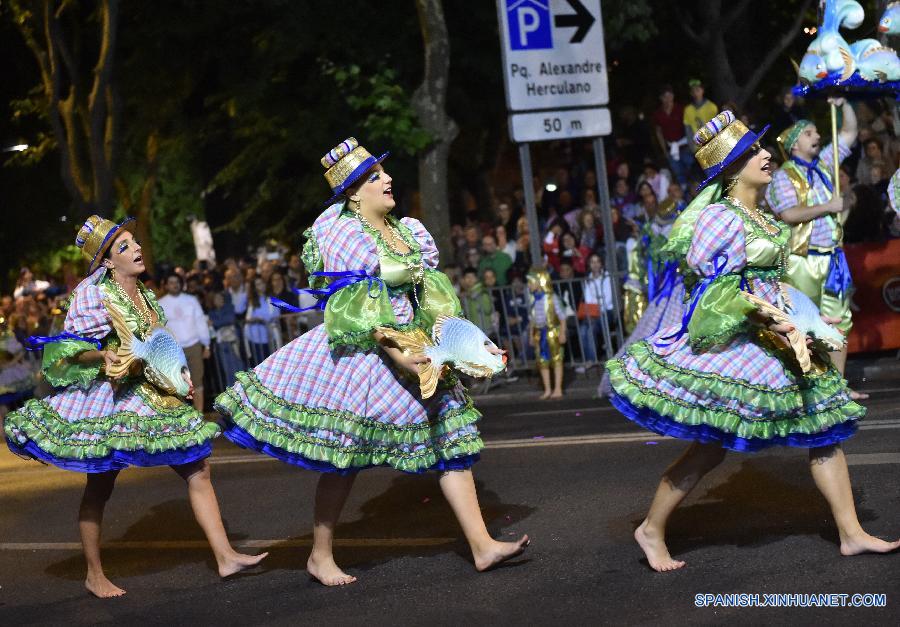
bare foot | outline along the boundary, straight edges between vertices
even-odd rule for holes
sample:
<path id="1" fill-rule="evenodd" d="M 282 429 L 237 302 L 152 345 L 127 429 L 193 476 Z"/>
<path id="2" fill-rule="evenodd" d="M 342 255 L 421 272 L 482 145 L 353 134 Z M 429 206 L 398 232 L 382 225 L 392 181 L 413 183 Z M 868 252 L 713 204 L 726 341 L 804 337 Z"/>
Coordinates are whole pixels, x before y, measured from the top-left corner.
<path id="1" fill-rule="evenodd" d="M 507 542 L 493 541 L 491 546 L 487 549 L 473 556 L 475 561 L 476 571 L 483 572 L 505 561 L 521 554 L 529 546 L 530 541 L 527 535 L 523 535 L 517 542 Z"/>
<path id="2" fill-rule="evenodd" d="M 559 399 L 563 398 L 563 394 L 562 391 L 555 391 L 550 395 L 549 399 Z"/>
<path id="3" fill-rule="evenodd" d="M 332 556 L 322 557 L 317 557 L 311 553 L 307 563 L 307 570 L 310 575 L 321 583 L 326 586 L 340 586 L 352 583 L 357 581 L 356 577 L 344 573 L 337 565 Z"/>
<path id="4" fill-rule="evenodd" d="M 220 577 L 224 578 L 255 566 L 267 556 L 268 552 L 263 553 L 255 556 L 242 554 L 235 552 L 220 564 L 218 569 Z"/>
<path id="5" fill-rule="evenodd" d="M 670 555 L 662 537 L 647 531 L 647 522 L 646 520 L 634 531 L 634 537 L 644 552 L 651 567 L 658 572 L 665 572 L 675 570 L 683 567 L 686 563 L 683 561 L 673 559 Z"/>
<path id="6" fill-rule="evenodd" d="M 868 393 L 860 392 L 851 389 L 849 394 L 851 399 L 855 401 L 858 400 L 864 400 L 869 398 L 870 396 Z"/>
<path id="7" fill-rule="evenodd" d="M 126 591 L 116 586 L 102 573 L 96 574 L 88 573 L 85 582 L 86 589 L 98 598 L 109 598 L 122 596 L 126 594 Z"/>
<path id="8" fill-rule="evenodd" d="M 545 392 L 539 396 L 539 400 L 546 400 L 550 398 L 551 394 L 551 393 L 548 389 L 547 391 L 543 391 Z"/>
<path id="9" fill-rule="evenodd" d="M 900 547 L 900 540 L 892 542 L 888 542 L 862 532 L 863 533 L 842 540 L 840 550 L 841 554 L 845 556 L 850 556 L 865 553 L 887 553 L 896 550 Z"/>

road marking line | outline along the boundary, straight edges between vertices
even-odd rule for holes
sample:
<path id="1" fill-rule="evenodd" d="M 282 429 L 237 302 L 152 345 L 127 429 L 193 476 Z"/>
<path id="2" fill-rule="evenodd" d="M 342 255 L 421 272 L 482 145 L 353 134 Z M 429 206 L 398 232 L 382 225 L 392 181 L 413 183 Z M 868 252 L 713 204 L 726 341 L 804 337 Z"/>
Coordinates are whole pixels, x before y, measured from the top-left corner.
<path id="1" fill-rule="evenodd" d="M 854 454 L 846 456 L 848 466 L 864 465 L 896 464 L 900 463 L 900 453 L 872 453 L 868 454 Z"/>
<path id="2" fill-rule="evenodd" d="M 333 540 L 335 546 L 346 547 L 425 547 L 445 545 L 456 542 L 458 538 L 345 538 Z M 105 550 L 114 549 L 163 550 L 208 549 L 210 545 L 204 540 L 185 540 L 181 541 L 112 541 L 102 543 L 101 548 Z M 0 551 L 77 550 L 82 550 L 82 545 L 78 542 L 9 542 L 0 544 Z M 265 539 L 236 541 L 232 544 L 237 548 L 291 548 L 312 546 L 312 539 Z"/>

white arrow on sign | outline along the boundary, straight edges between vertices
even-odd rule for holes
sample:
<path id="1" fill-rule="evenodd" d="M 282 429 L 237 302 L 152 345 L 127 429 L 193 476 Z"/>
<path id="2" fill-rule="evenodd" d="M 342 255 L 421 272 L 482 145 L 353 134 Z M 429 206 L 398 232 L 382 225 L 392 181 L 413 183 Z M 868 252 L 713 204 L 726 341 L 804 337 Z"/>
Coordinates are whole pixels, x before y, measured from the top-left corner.
<path id="1" fill-rule="evenodd" d="M 507 104 L 510 111 L 546 110 L 606 105 L 609 98 L 600 0 L 497 0 L 501 36 Z"/>

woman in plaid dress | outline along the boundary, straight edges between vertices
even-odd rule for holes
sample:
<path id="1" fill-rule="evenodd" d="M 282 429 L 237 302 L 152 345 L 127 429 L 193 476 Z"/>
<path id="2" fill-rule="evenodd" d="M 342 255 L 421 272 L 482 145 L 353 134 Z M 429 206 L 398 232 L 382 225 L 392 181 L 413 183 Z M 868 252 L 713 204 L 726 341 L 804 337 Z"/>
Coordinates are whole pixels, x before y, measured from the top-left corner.
<path id="1" fill-rule="evenodd" d="M 337 567 L 332 554 L 333 529 L 359 469 L 385 465 L 406 472 L 440 471 L 440 485 L 462 527 L 478 570 L 485 570 L 523 551 L 529 540 L 525 535 L 517 542 L 498 542 L 491 538 L 482 519 L 470 468 L 483 446 L 476 423 L 480 416 L 462 385 L 452 375 L 444 379 L 433 396 L 423 401 L 415 372 L 425 358 L 411 357 L 388 343 L 376 327 L 408 330 L 419 327 L 429 332 L 438 314 L 461 315 L 460 304 L 447 276 L 437 270 L 438 253 L 433 239 L 419 221 L 408 218 L 399 221 L 388 215 L 395 205 L 390 177 L 377 160 L 351 137 L 321 159 L 334 195 L 307 235 L 302 258 L 311 275 L 311 284 L 325 309 L 325 322 L 277 351 L 252 371 L 237 374 L 237 383 L 217 398 L 216 407 L 226 416 L 225 436 L 237 444 L 294 465 L 321 472 L 315 503 L 314 543 L 307 571 L 325 585 L 343 585 L 357 580 Z M 285 303 L 278 305 L 298 311 Z"/>
<path id="2" fill-rule="evenodd" d="M 116 352 L 120 342 L 113 328 L 109 307 L 119 310 L 131 331 L 143 340 L 154 324 L 165 324 L 165 315 L 153 294 L 136 278 L 145 270 L 140 245 L 123 226 L 91 215 L 75 241 L 89 262 L 89 276 L 76 287 L 70 300 L 62 334 L 51 338 L 30 338 L 34 343 L 44 343 L 43 377 L 59 391 L 46 399 L 29 401 L 19 410 L 8 414 L 5 424 L 7 443 L 12 452 L 72 471 L 87 473 L 87 481 L 79 512 L 79 528 L 87 565 L 86 588 L 100 598 L 122 596 L 125 592 L 106 578 L 100 560 L 100 531 L 105 505 L 112 492 L 119 471 L 129 466 L 171 466 L 186 482 L 193 511 L 214 552 L 220 576 L 225 577 L 256 564 L 267 555 L 250 556 L 237 553 L 229 544 L 210 479 L 208 460 L 212 439 L 221 430 L 217 424 L 206 421 L 192 406 L 151 386 L 139 369 L 114 379 L 104 371 L 119 361 Z"/>
<path id="3" fill-rule="evenodd" d="M 839 443 L 852 435 L 866 410 L 851 399 L 844 380 L 825 355 L 814 357 L 813 369 L 804 375 L 784 336 L 792 327 L 762 318 L 751 303 L 739 295 L 742 288 L 778 306 L 790 228 L 757 208 L 757 201 L 771 178 L 770 154 L 759 147 L 757 136 L 726 110 L 696 133 L 697 159 L 706 172 L 703 190 L 677 221 L 666 248 L 687 267 L 684 280 L 693 293 L 682 325 L 665 329 L 630 347 L 624 356 L 607 363 L 613 390 L 611 401 L 629 419 L 657 433 L 693 441 L 684 454 L 668 468 L 660 483 L 648 513 L 634 533 L 652 568 L 661 572 L 681 568 L 685 562 L 671 558 L 664 540 L 666 520 L 704 474 L 722 462 L 727 449 L 749 452 L 775 445 L 808 448 L 813 478 L 831 507 L 839 531 L 842 555 L 888 551 L 900 548 L 900 541 L 890 543 L 866 534 L 857 520 L 846 461 Z"/>

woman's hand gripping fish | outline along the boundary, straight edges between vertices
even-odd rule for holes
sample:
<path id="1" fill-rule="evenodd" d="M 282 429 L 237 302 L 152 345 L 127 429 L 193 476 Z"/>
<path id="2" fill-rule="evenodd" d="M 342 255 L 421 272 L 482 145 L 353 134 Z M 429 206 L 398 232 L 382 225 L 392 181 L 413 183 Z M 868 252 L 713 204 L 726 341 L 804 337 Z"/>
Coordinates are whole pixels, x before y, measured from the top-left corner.
<path id="1" fill-rule="evenodd" d="M 742 290 L 741 295 L 757 307 L 760 312 L 770 317 L 775 323 L 792 325 L 793 329 L 786 335 L 804 374 L 812 369 L 810 353 L 807 344 L 807 337 L 811 337 L 814 341 L 822 344 L 829 351 L 841 350 L 845 342 L 844 336 L 835 328 L 827 323 L 821 318 L 820 311 L 807 295 L 795 288 L 783 283 L 781 285 L 784 296 L 785 306 L 783 310 L 748 292 Z"/>
<path id="2" fill-rule="evenodd" d="M 379 327 L 378 331 L 404 351 L 417 355 L 425 355 L 430 359 L 430 363 L 418 364 L 420 387 L 423 399 L 429 398 L 434 394 L 444 366 L 449 365 L 468 375 L 481 378 L 489 378 L 505 369 L 505 355 L 492 353 L 499 350 L 493 342 L 475 325 L 466 319 L 442 315 L 438 317 L 433 327 L 431 339 L 421 328 L 410 332 L 402 332 L 386 327 Z"/>
<path id="3" fill-rule="evenodd" d="M 120 344 L 117 354 L 120 362 L 106 371 L 111 376 L 116 377 L 127 373 L 131 364 L 137 359 L 144 361 L 144 374 L 150 383 L 167 393 L 184 398 L 191 392 L 190 387 L 182 375 L 189 370 L 184 352 L 172 334 L 164 326 L 156 324 L 152 326 L 146 340 L 140 341 L 130 330 L 121 312 L 109 302 L 105 300 L 105 305 L 109 313 Z"/>

